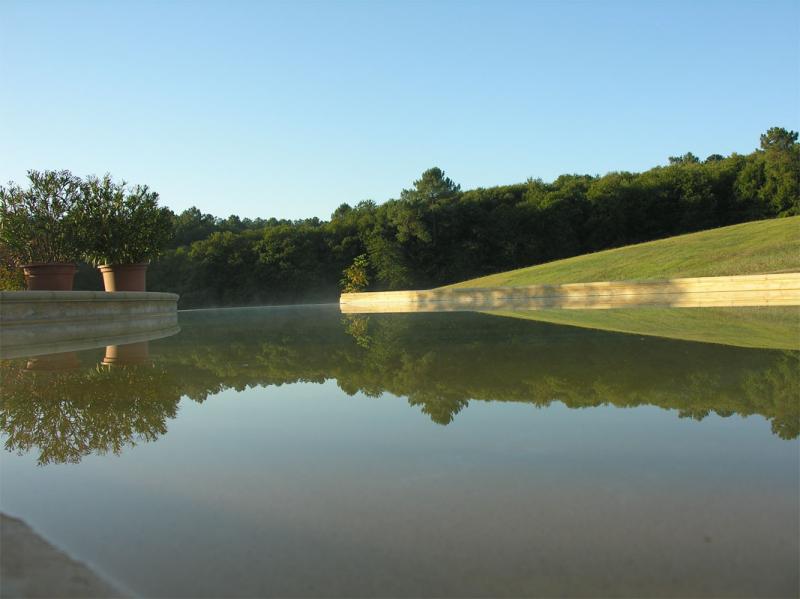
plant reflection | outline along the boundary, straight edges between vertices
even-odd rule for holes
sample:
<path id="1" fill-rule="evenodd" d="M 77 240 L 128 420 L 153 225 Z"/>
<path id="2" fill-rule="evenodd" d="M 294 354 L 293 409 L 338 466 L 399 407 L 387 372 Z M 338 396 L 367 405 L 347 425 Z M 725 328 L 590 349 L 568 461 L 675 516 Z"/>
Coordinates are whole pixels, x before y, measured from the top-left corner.
<path id="1" fill-rule="evenodd" d="M 42 465 L 52 463 L 76 463 L 91 453 L 104 454 L 110 452 L 118 454 L 126 447 L 145 441 L 153 441 L 166 432 L 166 419 L 175 417 L 180 396 L 179 385 L 169 377 L 168 370 L 162 365 L 147 364 L 136 366 L 122 366 L 110 369 L 102 365 L 91 368 L 76 368 L 69 370 L 29 370 L 23 361 L 1 362 L 2 390 L 0 394 L 0 428 L 6 437 L 5 446 L 7 450 L 25 454 L 35 448 L 39 451 L 38 463 Z"/>
<path id="2" fill-rule="evenodd" d="M 616 334 L 473 314 L 343 315 L 332 309 L 254 309 L 182 314 L 182 333 L 150 344 L 107 348 L 102 364 L 74 369 L 31 370 L 24 359 L 2 362 L 2 388 L 0 392 L 0 423 L 9 451 L 26 452 L 38 447 L 40 463 L 76 462 L 89 453 L 120 452 L 124 447 L 163 436 L 182 395 L 199 402 L 223 390 L 296 383 L 318 383 L 333 379 L 349 396 L 359 393 L 376 398 L 387 392 L 404 398 L 438 424 L 447 425 L 474 400 L 523 402 L 542 408 L 557 400 L 572 408 L 611 405 L 621 407 L 649 405 L 677 411 L 679 417 L 701 420 L 713 412 L 722 417 L 760 415 L 770 421 L 773 432 L 783 439 L 795 439 L 800 432 L 799 352 L 748 349 Z"/>

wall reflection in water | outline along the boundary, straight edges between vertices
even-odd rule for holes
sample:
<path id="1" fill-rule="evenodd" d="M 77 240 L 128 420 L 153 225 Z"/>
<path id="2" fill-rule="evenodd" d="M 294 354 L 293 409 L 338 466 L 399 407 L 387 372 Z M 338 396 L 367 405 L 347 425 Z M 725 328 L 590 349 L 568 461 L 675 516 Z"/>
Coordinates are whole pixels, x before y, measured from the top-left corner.
<path id="1" fill-rule="evenodd" d="M 181 334 L 155 341 L 113 346 L 91 352 L 70 352 L 1 362 L 0 423 L 7 451 L 38 452 L 39 464 L 77 462 L 90 453 L 120 453 L 124 448 L 165 435 L 168 419 L 176 417 L 182 396 L 200 403 L 223 390 L 294 383 L 319 383 L 333 378 L 344 393 L 379 397 L 386 392 L 403 397 L 439 425 L 447 425 L 472 401 L 514 401 L 545 407 L 558 400 L 572 409 L 608 405 L 624 408 L 649 405 L 675 411 L 677 417 L 701 420 L 709 414 L 760 416 L 770 421 L 773 433 L 784 439 L 795 439 L 800 431 L 798 352 L 747 349 L 602 332 L 475 314 L 343 315 L 331 307 L 208 311 L 181 314 Z"/>

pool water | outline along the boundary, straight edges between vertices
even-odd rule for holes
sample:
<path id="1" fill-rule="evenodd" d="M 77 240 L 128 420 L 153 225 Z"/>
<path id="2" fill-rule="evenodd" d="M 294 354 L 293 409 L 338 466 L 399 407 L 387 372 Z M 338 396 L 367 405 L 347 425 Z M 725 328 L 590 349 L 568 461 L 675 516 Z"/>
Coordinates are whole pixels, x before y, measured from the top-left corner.
<path id="1" fill-rule="evenodd" d="M 0 428 L 5 446 L 0 463 L 0 509 L 29 523 L 39 533 L 131 594 L 148 597 L 359 596 L 798 596 L 800 553 L 800 354 L 795 351 L 750 349 L 589 330 L 479 314 L 341 315 L 335 306 L 195 311 L 180 313 L 180 334 L 127 347 L 2 361 Z"/>

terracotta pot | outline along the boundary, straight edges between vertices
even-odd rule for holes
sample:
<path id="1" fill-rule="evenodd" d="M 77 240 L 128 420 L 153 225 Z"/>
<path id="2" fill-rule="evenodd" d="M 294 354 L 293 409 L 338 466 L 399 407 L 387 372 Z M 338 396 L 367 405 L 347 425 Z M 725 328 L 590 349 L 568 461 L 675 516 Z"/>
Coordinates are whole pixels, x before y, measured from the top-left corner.
<path id="1" fill-rule="evenodd" d="M 123 365 L 132 365 L 141 364 L 147 361 L 149 356 L 149 341 L 145 341 L 135 343 L 120 345 L 114 345 L 106 346 L 105 356 L 102 361 L 103 364 L 108 366 Z"/>
<path id="2" fill-rule="evenodd" d="M 109 292 L 126 291 L 146 291 L 146 270 L 149 263 L 138 263 L 136 264 L 112 265 L 102 265 L 98 267 L 101 272 L 103 277 L 105 291 Z"/>
<path id="3" fill-rule="evenodd" d="M 78 267 L 72 263 L 34 263 L 22 266 L 28 290 L 72 291 L 73 287 L 74 277 Z"/>
<path id="4" fill-rule="evenodd" d="M 39 372 L 73 370 L 80 367 L 80 361 L 77 352 L 65 352 L 63 353 L 51 354 L 33 357 L 28 359 L 26 366 L 26 370 L 31 371 L 41 371 Z"/>

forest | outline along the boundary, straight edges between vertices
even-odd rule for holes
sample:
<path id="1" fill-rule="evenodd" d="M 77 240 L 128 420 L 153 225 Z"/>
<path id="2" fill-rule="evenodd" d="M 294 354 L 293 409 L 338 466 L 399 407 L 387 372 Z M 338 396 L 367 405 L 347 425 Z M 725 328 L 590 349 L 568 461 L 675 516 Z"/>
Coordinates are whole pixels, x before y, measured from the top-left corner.
<path id="1" fill-rule="evenodd" d="M 348 281 L 343 279 L 345 268 L 360 281 L 358 289 L 378 290 L 434 287 L 482 275 L 601 250 L 741 222 L 800 214 L 800 146 L 797 133 L 775 126 L 760 137 L 760 147 L 749 154 L 711 155 L 702 160 L 690 152 L 643 172 L 612 172 L 601 176 L 566 174 L 549 183 L 535 178 L 522 183 L 464 190 L 438 167 L 430 168 L 395 198 L 379 204 L 372 200 L 340 205 L 326 221 L 317 218 L 298 220 L 219 218 L 192 208 L 174 215 L 174 235 L 170 246 L 148 271 L 148 289 L 181 294 L 181 308 L 334 301 Z M 97 272 L 84 267 L 76 280 L 76 289 L 101 288 Z"/>

